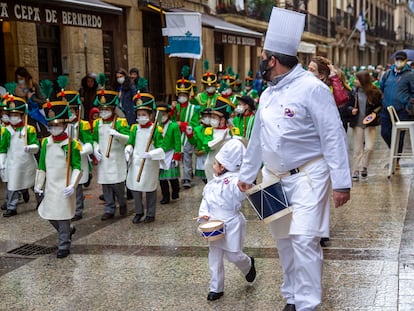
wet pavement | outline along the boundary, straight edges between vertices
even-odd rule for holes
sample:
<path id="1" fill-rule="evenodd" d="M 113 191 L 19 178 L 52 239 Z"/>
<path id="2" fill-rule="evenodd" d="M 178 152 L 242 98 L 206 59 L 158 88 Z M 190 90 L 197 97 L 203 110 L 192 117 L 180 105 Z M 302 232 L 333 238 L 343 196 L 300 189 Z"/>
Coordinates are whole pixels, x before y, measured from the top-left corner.
<path id="1" fill-rule="evenodd" d="M 32 192 L 29 203 L 18 205 L 18 215 L 10 218 L 0 217 L 0 310 L 181 310 L 282 310 L 285 304 L 279 290 L 282 280 L 281 271 L 274 243 L 266 226 L 260 222 L 252 208 L 246 203 L 243 211 L 247 220 L 245 253 L 255 257 L 257 276 L 255 283 L 248 284 L 235 266 L 225 261 L 225 295 L 217 301 L 207 302 L 206 297 L 209 289 L 208 252 L 207 243 L 197 234 L 197 225 L 193 218 L 197 215 L 203 183 L 196 178 L 193 188 L 181 191 L 179 200 L 167 205 L 158 205 L 155 223 L 132 225 L 133 201 L 128 201 L 128 216 L 120 217 L 118 210 L 115 218 L 105 222 L 100 220 L 104 205 L 97 199 L 102 190 L 93 182 L 85 191 L 85 209 L 83 219 L 75 223 L 78 230 L 74 236 L 70 256 L 64 259 L 56 259 L 57 233 L 47 221 L 40 218 L 35 210 L 35 200 Z M 354 183 L 351 201 L 339 209 L 332 208 L 331 221 L 331 240 L 324 250 L 323 303 L 317 310 L 348 310 L 403 311 L 414 310 L 414 195 L 413 178 L 414 160 L 401 159 L 401 169 L 388 180 L 387 173 L 388 150 L 377 132 L 377 141 L 368 174 L 368 181 Z M 0 186 L 0 202 L 4 201 L 4 187 Z"/>

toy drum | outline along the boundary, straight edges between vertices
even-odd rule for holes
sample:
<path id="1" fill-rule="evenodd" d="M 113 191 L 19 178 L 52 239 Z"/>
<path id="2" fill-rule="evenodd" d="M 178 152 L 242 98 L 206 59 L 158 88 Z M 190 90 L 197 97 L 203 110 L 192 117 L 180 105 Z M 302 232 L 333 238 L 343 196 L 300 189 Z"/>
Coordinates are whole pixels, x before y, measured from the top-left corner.
<path id="1" fill-rule="evenodd" d="M 289 206 L 284 190 L 280 182 L 275 182 L 274 180 L 268 182 L 257 185 L 246 191 L 250 203 L 254 209 L 260 220 L 262 220 L 267 224 L 284 216 L 292 212 L 292 210 Z"/>
<path id="2" fill-rule="evenodd" d="M 224 232 L 224 222 L 220 220 L 210 220 L 208 221 L 203 223 L 199 225 L 199 233 L 200 231 L 202 237 L 207 240 L 210 241 L 215 241 L 220 239 L 224 237 L 225 233 Z"/>
<path id="3" fill-rule="evenodd" d="M 375 114 L 377 113 L 373 112 L 372 113 L 368 115 L 363 119 L 362 123 L 365 125 L 369 124 L 375 120 L 377 115 Z"/>

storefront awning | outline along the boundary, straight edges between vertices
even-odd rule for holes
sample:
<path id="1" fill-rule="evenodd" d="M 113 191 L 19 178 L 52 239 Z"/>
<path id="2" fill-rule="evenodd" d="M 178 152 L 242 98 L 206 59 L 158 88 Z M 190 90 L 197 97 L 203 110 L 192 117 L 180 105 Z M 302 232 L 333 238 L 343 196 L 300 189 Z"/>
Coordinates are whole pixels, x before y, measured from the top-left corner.
<path id="1" fill-rule="evenodd" d="M 113 14 L 122 15 L 123 9 L 97 0 L 51 0 L 43 2 L 30 0 L 6 0 L 6 2 L 1 2 L 2 4 L 0 11 L 0 21 L 32 22 L 41 24 L 71 26 L 93 28 L 102 28 L 102 24 L 106 19 L 111 18 Z"/>
<path id="2" fill-rule="evenodd" d="M 203 12 L 202 17 L 202 22 L 203 26 L 204 26 L 212 28 L 217 31 L 238 35 L 249 37 L 258 38 L 262 39 L 263 35 L 263 34 L 254 31 L 234 24 L 213 16 L 212 15 L 204 14 Z"/>
<path id="3" fill-rule="evenodd" d="M 69 7 L 74 7 L 91 10 L 91 11 L 107 13 L 122 15 L 122 8 L 117 7 L 113 5 L 97 0 L 49 0 L 49 4 L 53 4 L 54 3 L 62 5 Z"/>

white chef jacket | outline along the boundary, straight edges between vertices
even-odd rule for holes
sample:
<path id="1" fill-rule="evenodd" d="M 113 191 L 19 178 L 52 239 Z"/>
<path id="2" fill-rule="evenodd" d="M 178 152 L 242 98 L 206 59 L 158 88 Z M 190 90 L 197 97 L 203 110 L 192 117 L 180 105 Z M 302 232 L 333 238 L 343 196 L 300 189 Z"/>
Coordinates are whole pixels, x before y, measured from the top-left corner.
<path id="1" fill-rule="evenodd" d="M 346 135 L 332 94 L 327 86 L 311 73 L 306 71 L 299 64 L 277 84 L 266 89 L 260 97 L 260 105 L 255 117 L 255 121 L 252 133 L 240 173 L 240 180 L 251 184 L 256 178 L 258 170 L 263 163 L 269 170 L 284 173 L 301 166 L 310 161 L 322 156 L 328 164 L 333 189 L 351 188 L 352 183 L 350 173 Z"/>
<path id="2" fill-rule="evenodd" d="M 242 251 L 246 228 L 246 221 L 241 211 L 241 204 L 246 195 L 240 191 L 237 185 L 238 177 L 238 172 L 226 172 L 224 175 L 216 176 L 210 181 L 206 185 L 203 192 L 203 198 L 199 210 L 199 216 L 207 215 L 212 220 L 220 220 L 224 222 L 225 236 L 221 239 L 215 241 L 211 241 L 210 245 L 232 252 Z"/>
<path id="3" fill-rule="evenodd" d="M 253 183 L 257 176 L 258 171 L 263 163 L 264 179 L 268 179 L 269 172 L 278 175 L 308 164 L 308 171 L 282 178 L 282 185 L 285 178 L 285 190 L 288 201 L 293 204 L 292 222 L 290 215 L 268 224 L 275 238 L 284 237 L 288 234 L 305 234 L 319 236 L 329 236 L 329 191 L 332 185 L 333 189 L 351 188 L 352 183 L 349 165 L 348 150 L 346 136 L 333 96 L 328 87 L 312 74 L 306 71 L 299 64 L 275 85 L 270 85 L 261 95 L 259 108 L 256 114 L 253 130 L 240 172 L 240 180 L 247 183 Z M 309 180 L 309 185 L 312 190 L 312 198 L 302 196 L 299 188 L 304 185 L 304 178 Z M 276 233 L 273 227 L 287 228 Z M 330 178 L 322 179 L 328 173 Z M 296 219 L 300 214 L 300 222 Z M 303 227 L 303 223 L 309 224 Z"/>

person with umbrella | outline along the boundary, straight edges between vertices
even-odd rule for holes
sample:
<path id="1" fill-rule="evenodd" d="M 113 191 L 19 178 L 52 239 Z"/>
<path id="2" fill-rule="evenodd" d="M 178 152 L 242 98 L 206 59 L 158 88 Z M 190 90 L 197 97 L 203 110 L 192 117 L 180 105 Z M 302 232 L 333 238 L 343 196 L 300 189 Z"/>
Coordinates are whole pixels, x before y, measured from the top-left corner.
<path id="1" fill-rule="evenodd" d="M 383 93 L 383 108 L 380 115 L 381 121 L 381 136 L 390 148 L 391 142 L 392 123 L 388 111 L 386 108 L 393 105 L 401 121 L 410 119 L 408 111 L 412 106 L 412 101 L 414 98 L 414 71 L 412 71 L 407 63 L 408 59 L 407 53 L 404 51 L 399 51 L 394 54 L 394 63 L 388 72 L 383 77 L 380 83 L 380 89 Z M 398 149 L 398 153 L 402 153 L 404 141 L 405 131 L 401 132 Z M 397 159 L 396 169 L 399 169 L 399 159 Z"/>

